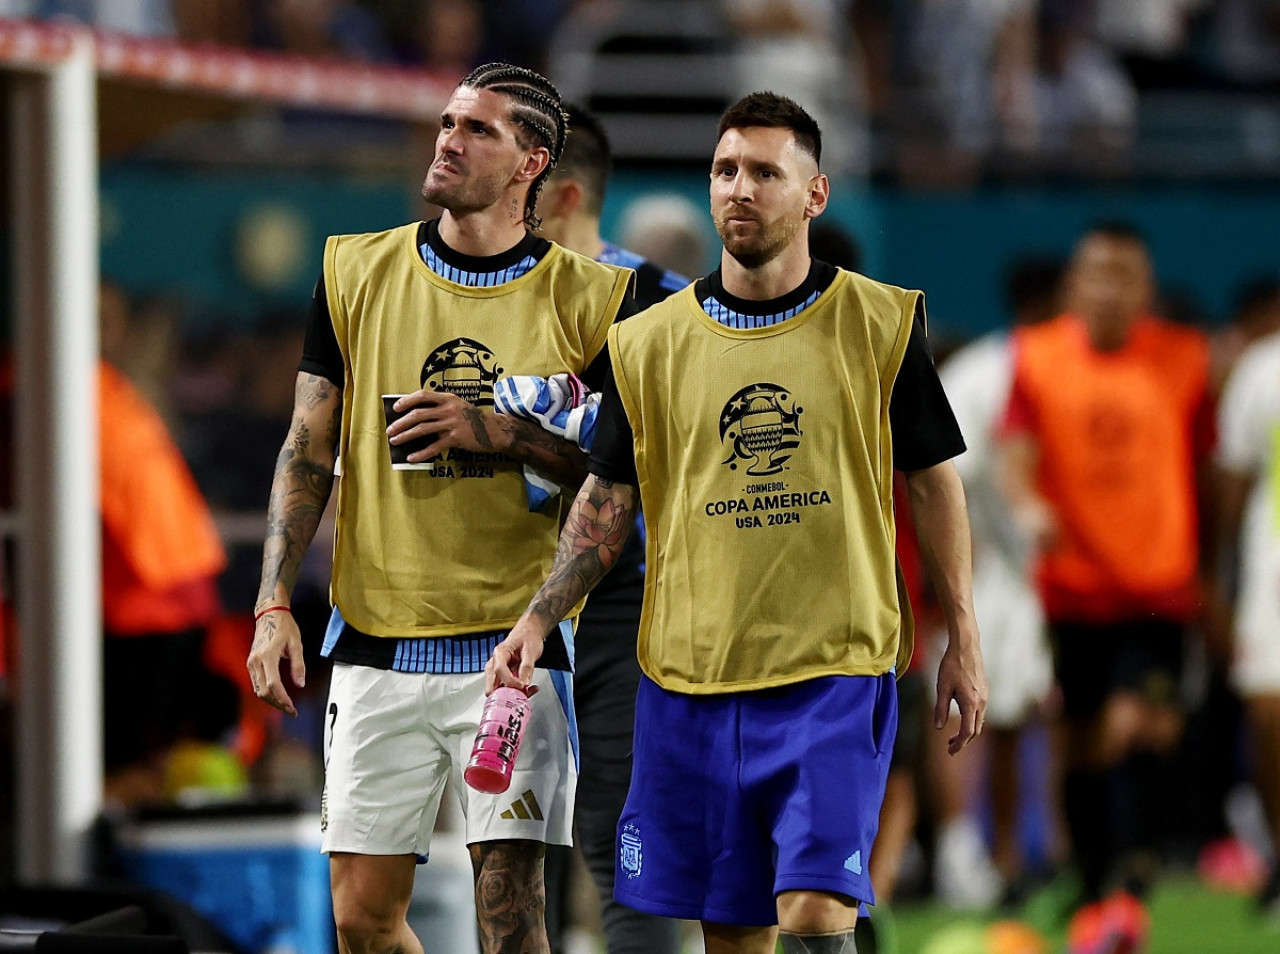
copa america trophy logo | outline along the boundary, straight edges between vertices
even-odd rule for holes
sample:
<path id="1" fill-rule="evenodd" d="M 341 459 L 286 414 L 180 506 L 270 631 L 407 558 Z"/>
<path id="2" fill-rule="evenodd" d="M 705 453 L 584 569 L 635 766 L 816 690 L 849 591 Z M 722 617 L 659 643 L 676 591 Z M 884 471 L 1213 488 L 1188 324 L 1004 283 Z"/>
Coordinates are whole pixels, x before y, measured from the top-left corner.
<path id="1" fill-rule="evenodd" d="M 798 425 L 803 408 L 796 406 L 794 398 L 787 389 L 773 383 L 761 382 L 747 386 L 735 393 L 726 404 L 720 417 L 719 430 L 721 441 L 729 444 L 732 454 L 723 462 L 736 471 L 739 461 L 749 462 L 746 472 L 748 476 L 766 476 L 781 473 L 799 442 L 802 432 Z"/>
<path id="2" fill-rule="evenodd" d="M 474 405 L 493 405 L 493 385 L 505 369 L 496 365 L 495 354 L 481 342 L 467 338 L 456 338 L 434 349 L 422 368 L 420 382 L 422 387 L 452 394 Z"/>

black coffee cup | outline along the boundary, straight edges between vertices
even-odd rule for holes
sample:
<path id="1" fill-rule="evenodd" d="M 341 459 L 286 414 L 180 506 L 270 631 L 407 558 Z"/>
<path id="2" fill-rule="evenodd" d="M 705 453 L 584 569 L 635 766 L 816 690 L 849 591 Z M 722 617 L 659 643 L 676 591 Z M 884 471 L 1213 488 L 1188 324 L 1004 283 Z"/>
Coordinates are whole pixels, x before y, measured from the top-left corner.
<path id="1" fill-rule="evenodd" d="M 392 470 L 434 470 L 435 459 L 418 462 L 410 462 L 408 458 L 410 454 L 429 448 L 435 441 L 435 437 L 431 436 L 400 443 L 389 443 Z M 385 422 L 388 427 L 411 409 L 400 412 L 394 410 L 394 403 L 405 395 L 401 394 L 384 394 L 382 395 Z"/>

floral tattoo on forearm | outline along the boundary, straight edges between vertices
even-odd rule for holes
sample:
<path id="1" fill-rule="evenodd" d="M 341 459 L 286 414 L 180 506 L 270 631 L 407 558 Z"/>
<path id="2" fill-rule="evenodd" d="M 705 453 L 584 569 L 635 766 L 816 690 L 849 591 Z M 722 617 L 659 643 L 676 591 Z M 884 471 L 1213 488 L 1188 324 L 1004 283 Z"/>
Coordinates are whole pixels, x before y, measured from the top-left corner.
<path id="1" fill-rule="evenodd" d="M 592 476 L 583 487 L 574 503 L 560 536 L 552 572 L 531 603 L 531 611 L 550 623 L 557 622 L 601 580 L 617 561 L 630 534 L 634 520 L 634 489 L 626 485 L 615 486 L 612 481 Z"/>

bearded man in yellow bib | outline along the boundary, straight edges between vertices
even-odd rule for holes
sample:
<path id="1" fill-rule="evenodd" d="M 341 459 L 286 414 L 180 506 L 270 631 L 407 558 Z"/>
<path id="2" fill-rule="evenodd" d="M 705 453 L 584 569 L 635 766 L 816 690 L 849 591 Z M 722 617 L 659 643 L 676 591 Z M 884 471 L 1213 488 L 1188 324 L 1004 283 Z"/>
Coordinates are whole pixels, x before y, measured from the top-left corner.
<path id="1" fill-rule="evenodd" d="M 816 122 L 795 102 L 766 92 L 741 99 L 723 115 L 711 175 L 711 208 L 723 245 L 720 270 L 610 331 L 611 380 L 606 383 L 587 480 L 569 515 L 552 573 L 491 662 L 487 685 L 528 685 L 549 633 L 615 562 L 640 497 L 647 531 L 647 578 L 637 653 L 644 675 L 638 694 L 632 783 L 618 829 L 616 898 L 645 912 L 701 920 L 708 954 L 772 952 L 779 938 L 786 954 L 852 952 L 859 905 L 874 903 L 869 865 L 897 722 L 895 680 L 911 653 L 911 619 L 896 570 L 892 488 L 894 468 L 905 471 L 924 558 L 948 618 L 949 642 L 939 673 L 935 723 L 941 727 L 954 700 L 962 719 L 949 747 L 954 754 L 981 730 L 987 691 L 971 603 L 968 524 L 960 481 L 950 460 L 965 447 L 927 351 L 921 293 L 892 287 L 810 259 L 807 228 L 828 204 L 829 184 L 819 169 L 821 138 Z"/>
<path id="2" fill-rule="evenodd" d="M 507 375 L 603 374 L 607 330 L 629 303 L 631 271 L 604 265 L 535 237 L 537 198 L 566 141 L 565 113 L 556 88 L 535 72 L 491 63 L 462 80 L 445 110 L 422 196 L 445 211 L 439 219 L 374 234 L 333 236 L 328 241 L 297 381 L 294 417 L 274 478 L 254 643 L 248 664 L 258 697 L 289 713 L 296 711 L 279 672 L 285 659 L 298 686 L 305 677 L 300 636 L 288 608 L 299 565 L 338 474 L 331 619 L 321 653 L 335 662 L 326 717 L 323 849 L 329 853 L 335 917 L 342 954 L 422 954 L 406 919 L 416 864 L 425 862 L 443 789 L 449 779 L 462 804 L 476 883 L 477 912 L 483 950 L 547 953 L 542 876 L 544 844 L 571 844 L 577 751 L 571 681 L 573 608 L 567 614 L 535 680 L 540 690 L 507 794 L 490 796 L 467 788 L 461 779 L 483 705 L 484 663 L 552 566 L 562 505 L 529 510 L 523 468 L 576 488 L 586 476 L 586 454 L 532 422 L 494 414 L 493 383 Z"/>

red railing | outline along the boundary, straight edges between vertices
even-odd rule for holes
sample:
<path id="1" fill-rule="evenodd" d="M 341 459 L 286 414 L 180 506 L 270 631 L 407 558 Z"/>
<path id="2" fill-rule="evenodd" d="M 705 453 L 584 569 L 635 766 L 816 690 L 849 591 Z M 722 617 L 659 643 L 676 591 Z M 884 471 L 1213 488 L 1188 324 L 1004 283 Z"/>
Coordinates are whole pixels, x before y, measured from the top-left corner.
<path id="1" fill-rule="evenodd" d="M 39 67 L 67 58 L 78 35 L 93 38 L 98 75 L 186 91 L 199 91 L 235 99 L 264 101 L 409 119 L 436 119 L 452 88 L 452 83 L 424 71 L 207 46 L 200 46 L 86 30 L 76 26 L 0 19 L 0 64 L 19 67 Z"/>

